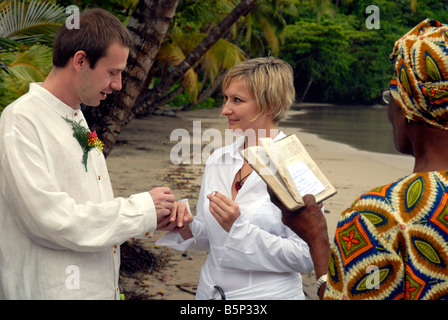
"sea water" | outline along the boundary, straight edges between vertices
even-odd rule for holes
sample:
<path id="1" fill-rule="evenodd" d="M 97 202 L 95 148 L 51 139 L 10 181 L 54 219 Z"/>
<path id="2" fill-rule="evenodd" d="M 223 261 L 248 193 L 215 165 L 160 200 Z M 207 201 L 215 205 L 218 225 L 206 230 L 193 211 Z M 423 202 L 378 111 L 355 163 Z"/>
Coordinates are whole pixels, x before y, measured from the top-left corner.
<path id="1" fill-rule="evenodd" d="M 387 116 L 387 107 L 379 105 L 365 106 L 322 105 L 317 104 L 309 105 L 304 106 L 296 105 L 292 107 L 289 117 L 280 123 L 281 126 L 285 126 L 299 128 L 306 132 L 315 134 L 324 139 L 338 142 L 346 144 L 358 149 L 368 151 L 392 154 L 400 154 L 394 147 L 392 131 L 392 127 Z"/>

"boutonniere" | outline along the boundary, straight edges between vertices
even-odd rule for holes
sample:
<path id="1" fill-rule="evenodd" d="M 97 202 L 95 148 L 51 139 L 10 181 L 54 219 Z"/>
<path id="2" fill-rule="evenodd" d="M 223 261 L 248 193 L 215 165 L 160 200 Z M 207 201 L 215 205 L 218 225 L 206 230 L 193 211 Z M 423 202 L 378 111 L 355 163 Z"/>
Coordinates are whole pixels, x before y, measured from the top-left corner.
<path id="1" fill-rule="evenodd" d="M 96 131 L 91 132 L 83 126 L 81 125 L 82 119 L 78 122 L 76 122 L 65 117 L 65 120 L 72 125 L 73 132 L 73 136 L 77 139 L 83 149 L 84 152 L 82 160 L 85 166 L 87 173 L 87 166 L 88 152 L 92 149 L 97 148 L 101 152 L 102 152 L 104 145 L 102 141 L 98 138 Z"/>

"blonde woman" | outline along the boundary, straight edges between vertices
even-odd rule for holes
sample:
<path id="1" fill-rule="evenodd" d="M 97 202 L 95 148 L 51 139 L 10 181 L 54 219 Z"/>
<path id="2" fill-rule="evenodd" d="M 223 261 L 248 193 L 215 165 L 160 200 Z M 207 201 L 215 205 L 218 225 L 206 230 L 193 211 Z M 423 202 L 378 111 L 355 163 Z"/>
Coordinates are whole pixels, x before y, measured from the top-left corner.
<path id="1" fill-rule="evenodd" d="M 159 240 L 159 244 L 168 245 L 178 250 L 202 250 L 210 252 L 201 271 L 196 299 L 304 299 L 300 273 L 307 273 L 313 271 L 313 264 L 307 244 L 282 223 L 280 210 L 271 201 L 265 183 L 242 157 L 240 153 L 244 148 L 256 143 L 258 136 L 268 136 L 276 140 L 286 136 L 277 129 L 278 122 L 283 119 L 294 100 L 293 72 L 291 66 L 282 60 L 270 57 L 247 60 L 231 68 L 223 82 L 222 89 L 224 100 L 222 115 L 228 118 L 229 129 L 243 134 L 234 143 L 217 150 L 211 155 L 207 161 L 197 206 L 197 213 L 193 222 L 178 233 L 169 233 Z"/>

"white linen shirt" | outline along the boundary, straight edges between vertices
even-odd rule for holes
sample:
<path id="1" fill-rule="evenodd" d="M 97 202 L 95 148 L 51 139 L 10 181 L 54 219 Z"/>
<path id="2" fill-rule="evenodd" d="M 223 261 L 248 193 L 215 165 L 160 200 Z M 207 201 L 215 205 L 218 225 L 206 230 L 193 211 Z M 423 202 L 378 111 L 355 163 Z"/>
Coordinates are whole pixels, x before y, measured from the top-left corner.
<path id="1" fill-rule="evenodd" d="M 83 151 L 79 143 L 73 136 L 72 126 L 64 118 L 80 121 L 82 125 L 87 126 L 81 110 L 74 110 L 59 100 L 38 84 L 31 84 L 29 92 L 5 108 L 0 118 L 0 298 L 7 299 L 119 299 L 118 281 L 120 260 L 119 245 L 132 237 L 144 237 L 153 233 L 157 224 L 154 202 L 147 191 L 127 198 L 114 198 L 104 156 L 97 149 L 89 152 L 87 171 L 82 161 Z"/>
<path id="2" fill-rule="evenodd" d="M 244 144 L 244 137 L 240 137 L 232 144 L 215 151 L 207 161 L 197 205 L 196 217 L 190 226 L 194 238 L 185 240 L 178 234 L 169 232 L 156 243 L 166 245 L 178 250 L 193 250 L 210 251 L 201 272 L 196 299 L 205 299 L 220 298 L 213 286 L 220 286 L 228 299 L 304 299 L 300 272 L 307 273 L 313 271 L 313 264 L 307 244 L 281 222 L 281 210 L 270 201 L 266 184 L 255 171 L 249 176 L 235 198 L 241 213 L 228 233 L 220 226 L 209 210 L 209 201 L 205 196 L 216 190 L 232 199 L 231 188 L 235 176 L 244 163 L 240 153 Z M 274 140 L 285 137 L 281 131 Z"/>

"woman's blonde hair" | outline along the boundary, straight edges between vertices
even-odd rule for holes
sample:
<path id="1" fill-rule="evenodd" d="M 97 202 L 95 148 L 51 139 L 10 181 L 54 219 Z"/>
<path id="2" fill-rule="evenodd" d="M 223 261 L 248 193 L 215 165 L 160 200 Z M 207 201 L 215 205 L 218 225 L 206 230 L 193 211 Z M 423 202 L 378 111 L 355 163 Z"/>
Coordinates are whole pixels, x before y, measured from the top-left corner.
<path id="1" fill-rule="evenodd" d="M 250 91 L 255 98 L 257 109 L 256 119 L 263 114 L 272 114 L 273 120 L 276 124 L 284 118 L 295 99 L 295 90 L 293 82 L 293 69 L 286 61 L 272 57 L 261 57 L 244 61 L 232 67 L 228 72 L 222 84 L 222 93 L 226 90 L 234 79 L 246 81 Z"/>

